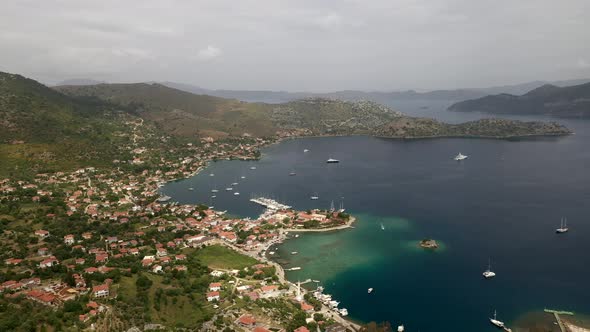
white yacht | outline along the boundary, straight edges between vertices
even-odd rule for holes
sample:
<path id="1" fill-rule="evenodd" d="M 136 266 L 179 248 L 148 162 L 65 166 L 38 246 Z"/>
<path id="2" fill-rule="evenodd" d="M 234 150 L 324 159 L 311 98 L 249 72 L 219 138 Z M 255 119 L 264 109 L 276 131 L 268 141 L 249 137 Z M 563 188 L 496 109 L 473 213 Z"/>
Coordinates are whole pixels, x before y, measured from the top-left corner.
<path id="1" fill-rule="evenodd" d="M 368 294 L 372 293 L 373 292 L 373 288 L 368 288 Z"/>
<path id="2" fill-rule="evenodd" d="M 241 194 L 238 192 L 234 192 L 233 196 L 234 195 L 236 196 L 239 195 Z"/>
<path id="3" fill-rule="evenodd" d="M 210 173 L 209 176 L 213 177 L 214 175 L 214 173 Z"/>
<path id="4" fill-rule="evenodd" d="M 483 276 L 487 279 L 489 279 L 495 277 L 496 274 L 491 270 L 491 261 L 489 260 L 488 268 L 487 270 L 483 272 Z"/>
<path id="5" fill-rule="evenodd" d="M 556 229 L 556 233 L 559 234 L 568 232 L 569 229 L 567 227 L 567 218 L 562 218 L 561 220 L 561 224 L 560 228 Z"/>
<path id="6" fill-rule="evenodd" d="M 405 330 L 405 329 L 404 325 L 399 325 L 397 329 L 397 332 L 404 332 Z"/>
<path id="7" fill-rule="evenodd" d="M 239 177 L 242 179 L 243 179 L 247 178 L 244 176 Z"/>
<path id="8" fill-rule="evenodd" d="M 306 153 L 310 151 L 308 149 L 303 149 L 305 150 L 302 152 Z"/>
<path id="9" fill-rule="evenodd" d="M 292 253 L 291 251 L 291 255 L 295 255 L 299 253 L 297 251 L 293 251 Z"/>
<path id="10" fill-rule="evenodd" d="M 319 199 L 319 195 L 318 197 L 317 193 L 313 195 L 309 198 L 312 200 L 318 200 Z"/>
<path id="11" fill-rule="evenodd" d="M 212 193 L 216 193 L 220 190 L 216 189 L 212 189 L 211 191 Z"/>
<path id="12" fill-rule="evenodd" d="M 294 176 L 297 174 L 295 172 L 291 172 L 290 171 L 289 176 Z"/>
<path id="13" fill-rule="evenodd" d="M 495 309 L 494 313 L 494 317 L 493 318 L 489 318 L 490 322 L 494 325 L 500 328 L 503 328 L 504 326 L 504 322 L 497 320 L 496 311 Z"/>
<path id="14" fill-rule="evenodd" d="M 381 230 L 385 230 L 385 228 L 382 222 L 381 224 L 380 227 L 381 225 Z"/>
<path id="15" fill-rule="evenodd" d="M 230 185 L 234 186 L 237 186 L 238 184 L 239 183 L 235 182 Z"/>
<path id="16" fill-rule="evenodd" d="M 340 161 L 336 159 L 330 158 L 325 162 L 330 163 L 339 163 Z"/>
<path id="17" fill-rule="evenodd" d="M 460 153 L 454 158 L 454 160 L 459 161 L 464 160 L 468 158 L 469 157 Z"/>
<path id="18" fill-rule="evenodd" d="M 255 166 L 251 166 L 250 169 L 252 170 L 256 170 L 256 167 Z"/>
<path id="19" fill-rule="evenodd" d="M 187 189 L 190 191 L 194 191 L 194 189 L 195 188 L 191 187 Z"/>
<path id="20" fill-rule="evenodd" d="M 216 195 L 212 195 L 211 198 L 216 198 L 217 196 Z"/>
<path id="21" fill-rule="evenodd" d="M 234 189 L 232 187 L 228 187 L 224 189 L 227 191 L 231 191 Z"/>

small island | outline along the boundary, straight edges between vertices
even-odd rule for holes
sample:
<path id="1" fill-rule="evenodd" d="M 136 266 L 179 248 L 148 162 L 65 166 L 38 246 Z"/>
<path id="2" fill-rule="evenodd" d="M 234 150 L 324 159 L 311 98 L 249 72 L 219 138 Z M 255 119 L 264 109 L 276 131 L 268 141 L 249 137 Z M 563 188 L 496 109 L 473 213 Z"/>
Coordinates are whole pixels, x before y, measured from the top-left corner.
<path id="1" fill-rule="evenodd" d="M 427 249 L 436 249 L 439 247 L 436 241 L 432 239 L 424 239 L 419 242 L 419 246 L 422 248 Z"/>

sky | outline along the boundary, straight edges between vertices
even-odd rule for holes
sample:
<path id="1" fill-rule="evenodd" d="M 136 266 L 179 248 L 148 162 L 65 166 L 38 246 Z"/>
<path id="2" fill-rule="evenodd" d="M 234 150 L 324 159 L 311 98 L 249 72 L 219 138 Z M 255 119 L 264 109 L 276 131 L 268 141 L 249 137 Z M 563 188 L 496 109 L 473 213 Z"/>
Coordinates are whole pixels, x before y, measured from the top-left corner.
<path id="1" fill-rule="evenodd" d="M 186 83 L 213 89 L 308 91 L 322 92 L 349 89 L 369 90 L 442 89 L 495 86 L 538 80 L 558 80 L 590 77 L 590 0 L 414 0 L 159 0 L 87 0 L 0 0 L 0 70 L 24 75 L 51 85 L 66 79 L 87 78 L 112 82 L 168 81 Z"/>

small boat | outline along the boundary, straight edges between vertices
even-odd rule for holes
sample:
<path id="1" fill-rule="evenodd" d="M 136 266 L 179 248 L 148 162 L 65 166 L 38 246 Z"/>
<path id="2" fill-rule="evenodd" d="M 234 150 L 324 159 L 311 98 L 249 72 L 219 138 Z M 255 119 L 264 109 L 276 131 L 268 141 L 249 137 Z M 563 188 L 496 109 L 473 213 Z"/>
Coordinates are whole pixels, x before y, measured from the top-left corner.
<path id="1" fill-rule="evenodd" d="M 568 232 L 569 229 L 567 227 L 567 218 L 562 218 L 561 220 L 561 224 L 560 228 L 556 229 L 556 233 L 559 234 L 565 233 Z"/>
<path id="2" fill-rule="evenodd" d="M 289 172 L 289 176 L 294 176 L 297 174 L 295 172 L 291 172 L 290 174 Z"/>
<path id="3" fill-rule="evenodd" d="M 295 255 L 299 253 L 297 251 L 293 251 L 292 253 L 291 251 L 291 255 Z"/>
<path id="4" fill-rule="evenodd" d="M 239 177 L 242 179 L 243 179 L 247 178 L 244 176 Z"/>
<path id="5" fill-rule="evenodd" d="M 373 292 L 373 288 L 368 288 L 368 294 L 371 294 Z"/>
<path id="6" fill-rule="evenodd" d="M 235 182 L 230 185 L 234 186 L 239 185 L 237 184 L 239 183 Z"/>
<path id="7" fill-rule="evenodd" d="M 328 163 L 339 163 L 340 161 L 336 159 L 330 158 L 325 162 Z"/>
<path id="8" fill-rule="evenodd" d="M 456 156 L 455 156 L 454 160 L 456 161 L 460 161 L 464 160 L 468 158 L 469 157 L 460 153 Z"/>
<path id="9" fill-rule="evenodd" d="M 496 311 L 495 309 L 494 313 L 494 317 L 493 318 L 489 318 L 490 322 L 497 327 L 502 328 L 504 327 L 504 322 L 497 320 Z"/>
<path id="10" fill-rule="evenodd" d="M 207 207 L 212 210 L 213 208 L 214 210 L 214 206 L 210 205 L 212 206 Z"/>
<path id="11" fill-rule="evenodd" d="M 238 192 L 234 192 L 233 196 L 234 195 L 236 196 L 239 195 L 241 194 Z"/>
<path id="12" fill-rule="evenodd" d="M 306 153 L 310 151 L 308 149 L 303 149 L 305 150 L 302 152 Z"/>
<path id="13" fill-rule="evenodd" d="M 214 175 L 214 173 L 210 173 L 209 176 L 213 177 Z"/>
<path id="14" fill-rule="evenodd" d="M 487 270 L 483 272 L 483 276 L 487 279 L 489 279 L 495 277 L 496 274 L 491 270 L 491 261 L 489 260 L 488 268 Z"/>
<path id="15" fill-rule="evenodd" d="M 385 228 L 382 222 L 380 225 L 381 226 L 381 230 L 385 230 Z"/>
<path id="16" fill-rule="evenodd" d="M 165 195 L 160 197 L 156 200 L 159 202 L 165 202 L 169 201 L 172 197 Z"/>
<path id="17" fill-rule="evenodd" d="M 273 255 L 276 253 L 274 251 L 270 251 L 269 254 L 269 255 Z"/>
<path id="18" fill-rule="evenodd" d="M 397 332 L 404 332 L 405 330 L 405 329 L 404 325 L 400 325 L 399 327 L 398 325 Z"/>
<path id="19" fill-rule="evenodd" d="M 212 193 L 216 193 L 220 190 L 216 189 L 212 189 L 211 191 Z"/>
<path id="20" fill-rule="evenodd" d="M 297 234 L 296 233 L 295 238 L 298 238 L 299 236 L 299 234 Z"/>
<path id="21" fill-rule="evenodd" d="M 301 270 L 301 267 L 293 267 L 287 270 L 291 271 L 294 271 Z"/>
<path id="22" fill-rule="evenodd" d="M 316 193 L 309 198 L 312 200 L 318 200 L 319 198 L 318 194 Z"/>
<path id="23" fill-rule="evenodd" d="M 250 169 L 252 170 L 256 170 L 256 167 L 255 166 L 251 166 Z"/>
<path id="24" fill-rule="evenodd" d="M 194 189 L 195 188 L 191 187 L 187 189 L 190 191 L 194 191 Z"/>
<path id="25" fill-rule="evenodd" d="M 216 195 L 212 195 L 211 198 L 216 198 L 217 196 Z"/>
<path id="26" fill-rule="evenodd" d="M 228 187 L 224 189 L 227 191 L 231 191 L 234 189 L 232 187 Z"/>

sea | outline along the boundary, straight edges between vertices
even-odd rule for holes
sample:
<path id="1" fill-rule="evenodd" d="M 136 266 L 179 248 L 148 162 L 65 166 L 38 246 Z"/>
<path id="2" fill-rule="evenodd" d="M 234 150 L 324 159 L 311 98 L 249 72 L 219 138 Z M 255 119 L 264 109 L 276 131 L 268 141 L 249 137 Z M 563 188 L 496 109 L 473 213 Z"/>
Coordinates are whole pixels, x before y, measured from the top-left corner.
<path id="1" fill-rule="evenodd" d="M 276 248 L 275 259 L 288 267 L 300 266 L 301 270 L 286 273 L 290 281 L 319 280 L 320 284 L 308 283 L 306 287 L 314 288 L 319 284 L 348 310 L 351 319 L 361 322 L 388 321 L 395 325 L 404 324 L 407 331 L 454 331 L 465 332 L 498 330 L 487 321 L 495 312 L 509 327 L 528 313 L 550 308 L 590 314 L 590 121 L 539 117 L 501 116 L 508 119 L 556 121 L 575 131 L 574 135 L 563 137 L 544 137 L 508 140 L 447 138 L 410 140 L 377 138 L 360 136 L 292 139 L 265 148 L 260 161 L 215 161 L 201 173 L 191 178 L 169 183 L 161 191 L 181 203 L 203 203 L 237 216 L 255 218 L 263 209 L 248 200 L 255 196 L 270 197 L 301 210 L 342 206 L 357 219 L 352 229 L 323 233 L 305 233 L 290 239 Z M 493 117 L 489 114 L 448 112 L 449 101 L 392 101 L 389 106 L 413 116 L 426 116 L 453 123 Z M 423 250 L 417 243 L 424 238 L 434 238 L 441 246 L 436 250 Z M 568 233 L 559 235 L 555 233 L 562 218 L 567 218 Z M 496 278 L 486 280 L 481 276 L 490 262 Z M 469 158 L 460 163 L 452 159 L 460 152 Z M 339 164 L 326 164 L 328 158 L 340 159 Z M 310 200 L 311 195 L 319 195 L 319 200 Z M 214 187 L 220 191 L 211 199 Z"/>

